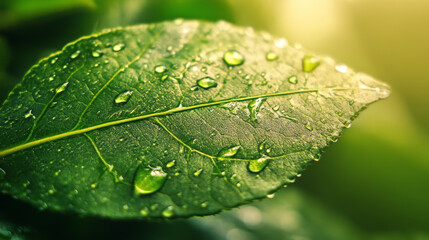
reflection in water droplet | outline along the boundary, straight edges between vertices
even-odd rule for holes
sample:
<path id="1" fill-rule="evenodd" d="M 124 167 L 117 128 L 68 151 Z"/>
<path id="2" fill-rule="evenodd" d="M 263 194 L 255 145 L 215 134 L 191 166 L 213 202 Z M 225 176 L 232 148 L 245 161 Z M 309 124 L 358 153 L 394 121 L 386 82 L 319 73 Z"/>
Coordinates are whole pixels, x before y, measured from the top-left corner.
<path id="1" fill-rule="evenodd" d="M 258 173 L 262 171 L 267 165 L 269 162 L 269 158 L 268 156 L 264 156 L 256 160 L 253 160 L 249 161 L 248 168 L 249 171 L 253 173 Z"/>
<path id="2" fill-rule="evenodd" d="M 166 218 L 169 218 L 173 216 L 174 215 L 173 208 L 174 207 L 170 206 L 168 207 L 162 212 L 162 216 Z"/>
<path id="3" fill-rule="evenodd" d="M 209 77 L 205 77 L 203 78 L 202 78 L 198 80 L 197 81 L 197 85 L 202 88 L 207 89 L 214 87 L 218 86 L 217 85 L 217 83 L 213 78 Z"/>
<path id="4" fill-rule="evenodd" d="M 240 65 L 244 63 L 244 56 L 239 52 L 235 50 L 230 50 L 226 51 L 223 58 L 226 64 L 227 64 L 230 66 L 236 66 Z"/>
<path id="5" fill-rule="evenodd" d="M 343 73 L 346 73 L 348 71 L 348 67 L 344 64 L 339 64 L 335 66 L 336 71 Z"/>
<path id="6" fill-rule="evenodd" d="M 220 151 L 218 155 L 218 157 L 221 157 L 226 158 L 235 156 L 240 148 L 240 146 L 236 146 L 229 148 L 225 148 Z"/>
<path id="7" fill-rule="evenodd" d="M 248 105 L 248 109 L 250 113 L 250 120 L 252 121 L 256 121 L 257 117 L 257 115 L 263 103 L 266 99 L 264 98 L 259 98 L 252 100 Z"/>
<path id="8" fill-rule="evenodd" d="M 95 58 L 99 58 L 98 57 L 102 56 L 103 52 L 100 50 L 95 50 L 92 52 L 92 56 Z"/>
<path id="9" fill-rule="evenodd" d="M 165 167 L 169 168 L 173 167 L 175 164 L 175 160 L 173 160 L 171 161 L 165 165 L 167 166 Z"/>
<path id="10" fill-rule="evenodd" d="M 133 93 L 133 91 L 125 91 L 125 92 L 118 94 L 115 99 L 115 103 L 119 104 L 120 103 L 124 103 L 128 102 Z"/>
<path id="11" fill-rule="evenodd" d="M 296 75 L 293 75 L 288 78 L 288 82 L 292 84 L 297 84 L 298 80 L 298 79 Z"/>
<path id="12" fill-rule="evenodd" d="M 317 58 L 313 56 L 308 56 L 307 54 L 302 60 L 302 67 L 304 72 L 311 72 L 315 69 L 320 65 L 320 60 Z"/>
<path id="13" fill-rule="evenodd" d="M 194 176 L 198 177 L 201 173 L 202 173 L 203 169 L 198 169 L 198 170 L 194 172 Z"/>
<path id="14" fill-rule="evenodd" d="M 56 93 L 57 94 L 58 94 L 65 91 L 69 83 L 70 82 L 66 82 L 57 87 L 55 91 Z"/>
<path id="15" fill-rule="evenodd" d="M 266 59 L 269 61 L 273 61 L 277 59 L 278 59 L 278 55 L 274 52 L 268 52 L 266 55 Z"/>
<path id="16" fill-rule="evenodd" d="M 138 169 L 135 176 L 134 183 L 134 190 L 137 195 L 144 195 L 153 193 L 160 189 L 163 185 L 166 179 L 167 175 L 167 173 L 165 173 L 161 167 L 159 167 L 153 168 L 149 166 L 145 166 L 141 165 Z"/>
<path id="17" fill-rule="evenodd" d="M 158 65 L 154 67 L 155 74 L 156 73 L 161 74 L 166 72 L 167 71 L 167 67 L 163 65 Z"/>
<path id="18" fill-rule="evenodd" d="M 119 44 L 114 45 L 112 48 L 113 51 L 117 52 L 122 50 L 123 48 L 124 50 L 125 44 L 121 43 L 117 43 Z"/>
<path id="19" fill-rule="evenodd" d="M 70 57 L 71 59 L 75 59 L 80 55 L 80 51 L 78 49 L 77 51 L 73 53 Z"/>

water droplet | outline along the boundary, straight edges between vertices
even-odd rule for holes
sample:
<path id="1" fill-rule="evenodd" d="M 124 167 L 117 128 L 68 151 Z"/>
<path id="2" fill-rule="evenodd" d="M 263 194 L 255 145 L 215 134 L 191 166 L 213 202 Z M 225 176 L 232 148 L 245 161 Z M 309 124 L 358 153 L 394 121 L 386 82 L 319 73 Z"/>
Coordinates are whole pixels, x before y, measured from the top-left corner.
<path id="1" fill-rule="evenodd" d="M 264 98 L 259 98 L 252 100 L 248 105 L 248 109 L 250 113 L 250 120 L 252 121 L 256 121 L 257 115 L 263 103 L 266 99 Z"/>
<path id="2" fill-rule="evenodd" d="M 29 110 L 24 116 L 26 119 L 32 117 L 34 120 L 35 118 L 35 117 L 33 113 L 32 114 L 32 110 Z"/>
<path id="3" fill-rule="evenodd" d="M 71 59 L 75 59 L 80 55 L 80 51 L 78 49 L 77 51 L 73 53 L 70 57 Z"/>
<path id="4" fill-rule="evenodd" d="M 275 197 L 275 193 L 270 194 L 266 195 L 267 198 L 271 199 Z"/>
<path id="5" fill-rule="evenodd" d="M 203 202 L 202 204 L 201 202 L 201 207 L 205 208 L 209 205 L 208 204 L 207 202 Z"/>
<path id="6" fill-rule="evenodd" d="M 55 190 L 53 189 L 49 189 L 48 192 L 50 195 L 51 195 L 55 193 Z"/>
<path id="7" fill-rule="evenodd" d="M 117 52 L 122 50 L 125 46 L 125 44 L 121 43 L 117 43 L 119 44 L 114 45 L 112 48 L 113 51 Z"/>
<path id="8" fill-rule="evenodd" d="M 148 214 L 148 210 L 146 209 L 141 209 L 140 211 L 140 215 L 143 216 L 147 216 Z"/>
<path id="9" fill-rule="evenodd" d="M 259 151 L 263 151 L 265 148 L 265 142 L 261 142 L 263 143 L 260 143 L 258 147 Z"/>
<path id="10" fill-rule="evenodd" d="M 268 156 L 264 156 L 256 160 L 253 160 L 249 161 L 248 168 L 249 171 L 253 173 L 258 173 L 262 171 L 267 165 L 269 162 L 269 158 Z"/>
<path id="11" fill-rule="evenodd" d="M 133 91 L 125 91 L 125 92 L 118 94 L 115 99 L 115 103 L 119 104 L 120 103 L 124 103 L 128 102 L 130 98 L 133 93 Z"/>
<path id="12" fill-rule="evenodd" d="M 350 121 L 344 121 L 343 123 L 346 128 L 350 128 L 352 124 L 351 123 Z"/>
<path id="13" fill-rule="evenodd" d="M 175 160 L 173 160 L 171 161 L 165 165 L 167 166 L 165 167 L 169 168 L 173 167 L 175 164 Z"/>
<path id="14" fill-rule="evenodd" d="M 161 167 L 159 167 L 153 168 L 149 166 L 140 166 L 137 171 L 135 176 L 134 183 L 134 189 L 136 194 L 139 195 L 144 195 L 153 193 L 160 189 L 163 185 L 166 179 L 167 175 L 163 170 Z"/>
<path id="15" fill-rule="evenodd" d="M 320 60 L 317 58 L 313 56 L 308 56 L 308 55 L 304 57 L 302 61 L 302 67 L 304 72 L 311 72 L 315 69 L 320 65 Z"/>
<path id="16" fill-rule="evenodd" d="M 162 216 L 166 218 L 169 218 L 173 216 L 174 215 L 173 208 L 174 207 L 170 206 L 168 207 L 162 212 Z"/>
<path id="17" fill-rule="evenodd" d="M 270 52 L 272 51 L 268 52 L 266 55 L 266 59 L 269 61 L 273 61 L 278 59 L 278 55 L 274 52 Z"/>
<path id="18" fill-rule="evenodd" d="M 236 185 L 239 189 L 242 185 L 241 183 L 237 183 Z"/>
<path id="19" fill-rule="evenodd" d="M 279 104 L 278 106 L 277 104 L 273 109 L 274 111 L 278 111 L 280 108 Z"/>
<path id="20" fill-rule="evenodd" d="M 194 176 L 198 177 L 201 173 L 202 173 L 203 169 L 198 169 L 198 170 L 194 172 Z"/>
<path id="21" fill-rule="evenodd" d="M 209 77 L 205 77 L 203 78 L 202 78 L 198 80 L 197 81 L 197 85 L 202 88 L 207 89 L 214 87 L 218 86 L 217 85 L 217 83 L 213 78 Z"/>
<path id="22" fill-rule="evenodd" d="M 164 75 L 161 77 L 161 81 L 165 81 L 169 76 L 168 75 Z"/>
<path id="23" fill-rule="evenodd" d="M 293 75 L 288 78 L 288 82 L 292 84 L 297 84 L 298 80 L 298 79 L 296 75 Z"/>
<path id="24" fill-rule="evenodd" d="M 70 82 L 66 82 L 57 87 L 55 91 L 56 93 L 57 94 L 58 94 L 65 91 L 69 83 Z"/>
<path id="25" fill-rule="evenodd" d="M 102 51 L 97 49 L 98 50 L 94 50 L 92 53 L 92 56 L 95 58 L 97 58 L 103 55 L 103 52 Z"/>
<path id="26" fill-rule="evenodd" d="M 305 128 L 310 131 L 314 130 L 313 129 L 310 125 L 309 123 L 305 125 Z"/>
<path id="27" fill-rule="evenodd" d="M 335 70 L 342 73 L 346 73 L 348 71 L 348 67 L 344 64 L 339 64 L 335 66 Z"/>
<path id="28" fill-rule="evenodd" d="M 239 146 L 235 146 L 230 148 L 225 148 L 220 151 L 218 155 L 218 157 L 221 157 L 226 158 L 235 156 L 240 148 L 242 147 Z"/>
<path id="29" fill-rule="evenodd" d="M 230 66 L 236 66 L 240 65 L 244 63 L 244 56 L 239 52 L 235 50 L 230 50 L 226 51 L 223 58 L 226 64 L 227 64 Z"/>
<path id="30" fill-rule="evenodd" d="M 284 38 L 278 38 L 280 39 L 276 39 L 274 42 L 274 45 L 279 48 L 284 48 L 288 45 L 288 41 Z"/>
<path id="31" fill-rule="evenodd" d="M 158 65 L 154 67 L 155 74 L 156 73 L 161 74 L 166 72 L 168 69 L 166 66 L 162 65 Z"/>
<path id="32" fill-rule="evenodd" d="M 321 154 L 317 153 L 313 155 L 313 160 L 315 161 L 319 161 L 321 157 Z"/>
<path id="33" fill-rule="evenodd" d="M 97 183 L 93 183 L 92 185 L 91 183 L 91 188 L 94 189 L 99 185 Z"/>

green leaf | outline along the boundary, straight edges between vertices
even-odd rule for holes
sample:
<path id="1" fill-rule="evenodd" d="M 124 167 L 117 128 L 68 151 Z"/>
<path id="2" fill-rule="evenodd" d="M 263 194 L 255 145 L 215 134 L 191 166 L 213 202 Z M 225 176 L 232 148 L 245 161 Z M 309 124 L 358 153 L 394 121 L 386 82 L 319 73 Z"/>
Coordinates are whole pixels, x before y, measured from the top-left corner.
<path id="1" fill-rule="evenodd" d="M 170 217 L 212 214 L 258 198 L 263 198 L 285 184 L 291 183 L 309 163 L 320 158 L 321 150 L 337 138 L 358 112 L 374 101 L 389 96 L 389 87 L 364 74 L 357 74 L 343 65 L 336 66 L 332 59 L 319 57 L 288 45 L 286 40 L 275 38 L 266 33 L 255 32 L 250 28 L 237 27 L 224 22 L 212 23 L 177 20 L 172 22 L 115 29 L 83 38 L 66 46 L 62 51 L 42 60 L 27 73 L 21 83 L 10 94 L 0 111 L 0 167 L 3 171 L 0 187 L 3 192 L 32 203 L 39 207 L 115 218 L 156 217 Z"/>

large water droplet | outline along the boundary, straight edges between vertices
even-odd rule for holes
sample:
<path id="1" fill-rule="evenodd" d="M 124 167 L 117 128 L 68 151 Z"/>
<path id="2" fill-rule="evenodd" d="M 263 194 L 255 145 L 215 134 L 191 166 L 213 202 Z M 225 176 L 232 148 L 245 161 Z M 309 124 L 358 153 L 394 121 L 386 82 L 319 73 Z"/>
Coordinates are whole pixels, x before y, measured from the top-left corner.
<path id="1" fill-rule="evenodd" d="M 169 218 L 173 216 L 174 215 L 173 208 L 174 207 L 170 206 L 168 207 L 162 212 L 162 216 L 166 218 Z"/>
<path id="2" fill-rule="evenodd" d="M 128 102 L 133 93 L 133 91 L 126 91 L 124 92 L 123 92 L 117 95 L 115 99 L 115 103 L 119 104 L 120 103 L 124 103 Z"/>
<path id="3" fill-rule="evenodd" d="M 154 72 L 160 74 L 165 73 L 167 71 L 167 67 L 163 65 L 158 65 L 154 67 Z"/>
<path id="4" fill-rule="evenodd" d="M 144 195 L 153 193 L 160 189 L 163 185 L 167 177 L 167 173 L 165 173 L 161 167 L 151 168 L 153 167 L 147 166 L 140 166 L 137 171 L 135 176 L 134 183 L 134 189 L 136 194 L 139 195 Z"/>
<path id="5" fill-rule="evenodd" d="M 197 81 L 197 85 L 202 88 L 207 89 L 214 87 L 218 86 L 217 85 L 217 83 L 213 78 L 209 77 L 205 77 L 203 78 L 202 78 L 198 80 Z"/>
<path id="6" fill-rule="evenodd" d="M 244 56 L 239 52 L 235 50 L 230 50 L 226 51 L 223 58 L 225 62 L 226 63 L 230 66 L 236 66 L 240 65 L 244 63 Z"/>
<path id="7" fill-rule="evenodd" d="M 315 69 L 320 65 L 320 60 L 317 58 L 313 56 L 308 56 L 307 54 L 302 60 L 302 67 L 304 72 L 311 72 Z"/>
<path id="8" fill-rule="evenodd" d="M 278 55 L 274 52 L 270 52 L 272 51 L 268 52 L 266 55 L 266 59 L 269 61 L 273 61 L 277 59 L 278 59 Z"/>
<path id="9" fill-rule="evenodd" d="M 112 48 L 113 51 L 117 52 L 122 50 L 125 46 L 125 44 L 121 43 L 117 43 L 119 44 L 114 45 Z"/>
<path id="10" fill-rule="evenodd" d="M 293 75 L 288 78 L 288 82 L 292 84 L 297 84 L 298 80 L 298 79 L 296 75 Z"/>
<path id="11" fill-rule="evenodd" d="M 267 165 L 269 161 L 269 157 L 268 156 L 264 156 L 256 160 L 253 160 L 249 161 L 248 168 L 249 171 L 253 173 L 258 173 L 262 171 Z"/>
<path id="12" fill-rule="evenodd" d="M 226 158 L 235 156 L 240 148 L 242 147 L 239 146 L 235 146 L 230 148 L 225 148 L 220 151 L 218 155 L 218 157 L 221 157 Z"/>
<path id="13" fill-rule="evenodd" d="M 264 98 L 259 98 L 252 100 L 248 105 L 248 109 L 250 113 L 250 120 L 252 121 L 256 121 L 257 115 L 263 103 L 266 99 Z"/>
<path id="14" fill-rule="evenodd" d="M 77 51 L 73 53 L 70 57 L 71 59 L 75 59 L 80 55 L 80 51 L 78 49 Z"/>
<path id="15" fill-rule="evenodd" d="M 69 83 L 70 82 L 66 82 L 57 87 L 55 91 L 56 93 L 57 94 L 58 94 L 65 91 Z"/>

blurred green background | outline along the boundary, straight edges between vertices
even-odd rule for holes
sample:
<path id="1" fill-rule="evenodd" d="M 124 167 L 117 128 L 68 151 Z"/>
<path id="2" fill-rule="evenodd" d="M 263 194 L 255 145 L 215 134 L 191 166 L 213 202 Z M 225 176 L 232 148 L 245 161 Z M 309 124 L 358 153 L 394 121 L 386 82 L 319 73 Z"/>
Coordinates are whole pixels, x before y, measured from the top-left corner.
<path id="1" fill-rule="evenodd" d="M 329 55 L 359 71 L 365 72 L 391 85 L 392 97 L 375 104 L 361 114 L 340 140 L 329 148 L 320 162 L 312 165 L 295 184 L 278 192 L 276 197 L 210 217 L 165 222 L 117 221 L 77 217 L 35 210 L 25 204 L 14 201 L 7 196 L 0 195 L 0 239 L 59 239 L 92 239 L 96 238 L 147 239 L 384 239 L 429 239 L 429 102 L 429 1 L 421 0 L 181 0 L 1 0 L 0 5 L 0 102 L 4 100 L 11 89 L 39 59 L 59 50 L 67 43 L 105 28 L 183 18 L 215 21 L 221 19 L 262 30 L 287 38 L 290 44 L 300 43 L 306 48 L 319 53 Z"/>

